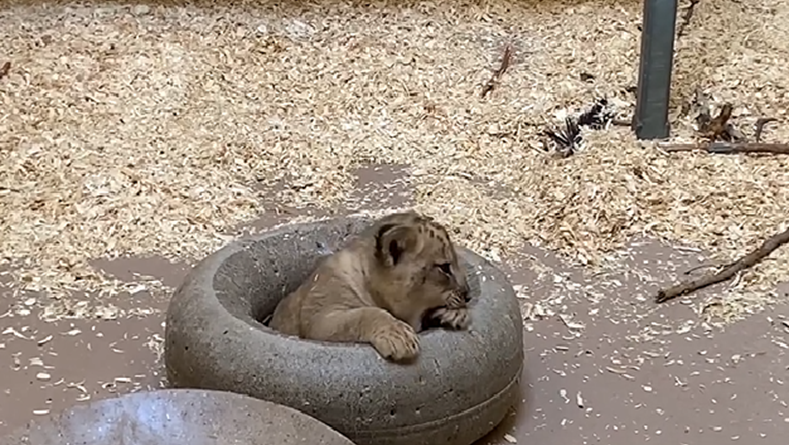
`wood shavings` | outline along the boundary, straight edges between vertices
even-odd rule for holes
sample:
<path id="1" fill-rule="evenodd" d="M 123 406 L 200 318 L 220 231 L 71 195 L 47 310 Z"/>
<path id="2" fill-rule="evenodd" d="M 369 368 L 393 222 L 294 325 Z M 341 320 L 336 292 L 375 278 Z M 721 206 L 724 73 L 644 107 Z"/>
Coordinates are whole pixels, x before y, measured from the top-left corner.
<path id="1" fill-rule="evenodd" d="M 585 328 L 585 326 L 583 323 L 577 322 L 572 321 L 571 318 L 566 315 L 560 313 L 559 317 L 561 320 L 569 329 L 574 330 L 581 330 Z"/>
<path id="2" fill-rule="evenodd" d="M 560 2 L 487 2 L 484 9 L 497 20 L 480 20 L 479 8 L 458 9 L 441 3 L 425 8 L 370 8 L 331 0 L 306 6 L 265 9 L 243 4 L 181 8 L 109 5 L 96 15 L 92 6 L 75 3 L 8 5 L 0 16 L 0 26 L 13 37 L 0 41 L 0 54 L 14 54 L 13 67 L 0 84 L 0 107 L 12 111 L 0 120 L 0 247 L 16 267 L 10 272 L 12 286 L 46 296 L 30 308 L 41 309 L 46 320 L 129 315 L 102 311 L 108 303 L 76 304 L 74 293 L 97 292 L 104 299 L 134 286 L 110 279 L 89 265 L 92 258 L 157 254 L 167 258 L 200 259 L 229 241 L 235 227 L 277 207 L 342 209 L 354 188 L 353 167 L 372 162 L 410 165 L 415 208 L 458 230 L 459 244 L 504 260 L 518 253 L 527 241 L 593 268 L 605 266 L 607 255 L 635 235 L 646 235 L 706 249 L 714 256 L 737 255 L 784 218 L 789 204 L 789 172 L 779 161 L 757 157 L 687 155 L 678 163 L 656 147 L 643 148 L 626 128 L 613 128 L 584 134 L 585 151 L 564 159 L 550 159 L 538 148 L 540 124 L 563 109 L 576 108 L 596 97 L 616 98 L 632 109 L 632 95 L 627 92 L 637 68 L 642 5 L 594 1 L 568 7 Z M 753 4 L 700 2 L 677 48 L 672 103 L 690 96 L 700 78 L 717 102 L 749 105 L 733 109 L 733 116 L 772 116 L 783 120 L 789 107 L 781 70 L 789 56 L 785 12 L 768 13 Z M 776 251 L 775 260 L 756 267 L 746 287 L 729 290 L 724 314 L 746 314 L 765 302 L 774 284 L 787 278 L 789 254 Z M 489 78 L 490 57 L 509 44 L 529 60 L 507 68 L 507 94 L 488 94 L 484 100 L 476 92 Z M 678 142 L 693 134 L 692 120 L 676 114 L 671 127 Z M 772 138 L 789 141 L 788 128 L 776 125 Z M 440 118 L 424 119 L 427 104 L 434 104 Z M 744 39 L 721 38 L 735 26 Z"/>
<path id="3" fill-rule="evenodd" d="M 538 303 L 524 303 L 521 307 L 522 316 L 524 320 L 539 320 L 549 316 L 553 315 L 553 313 L 550 309 L 546 309 L 542 304 Z"/>
<path id="4" fill-rule="evenodd" d="M 18 338 L 25 340 L 30 340 L 30 338 L 29 338 L 12 327 L 7 327 L 2 333 L 2 335 L 6 335 L 10 334 Z"/>

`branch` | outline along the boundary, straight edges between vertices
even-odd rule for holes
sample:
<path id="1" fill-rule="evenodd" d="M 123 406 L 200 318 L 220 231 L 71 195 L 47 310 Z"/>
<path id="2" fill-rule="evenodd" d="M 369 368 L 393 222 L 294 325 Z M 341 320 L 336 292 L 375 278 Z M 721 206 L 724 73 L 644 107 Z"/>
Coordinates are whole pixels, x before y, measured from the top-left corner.
<path id="1" fill-rule="evenodd" d="M 679 37 L 683 36 L 686 28 L 689 24 L 693 16 L 695 6 L 702 0 L 690 0 L 690 4 L 686 10 L 679 25 L 677 35 Z"/>
<path id="2" fill-rule="evenodd" d="M 7 61 L 1 66 L 0 67 L 0 79 L 1 79 L 8 75 L 10 71 L 11 66 L 11 62 Z"/>
<path id="3" fill-rule="evenodd" d="M 754 137 L 756 143 L 760 142 L 761 138 L 765 125 L 771 122 L 777 121 L 777 119 L 772 117 L 767 117 L 763 118 L 760 118 L 756 120 L 755 127 L 755 133 Z"/>
<path id="4" fill-rule="evenodd" d="M 757 249 L 733 263 L 723 268 L 720 272 L 704 276 L 698 279 L 681 283 L 659 291 L 655 299 L 656 303 L 662 303 L 705 287 L 728 280 L 735 276 L 739 272 L 755 265 L 778 248 L 789 241 L 789 228 L 783 232 L 776 234 L 769 238 Z"/>
<path id="5" fill-rule="evenodd" d="M 714 154 L 758 153 L 789 154 L 789 144 L 779 143 L 759 143 L 737 142 L 716 142 L 709 144 L 663 144 L 659 147 L 667 152 L 704 151 Z"/>
<path id="6" fill-rule="evenodd" d="M 481 95 L 482 99 L 483 98 L 494 89 L 498 81 L 511 64 L 512 56 L 512 45 L 508 43 L 505 48 L 501 63 L 499 69 L 494 72 L 491 78 L 483 88 Z"/>
<path id="7" fill-rule="evenodd" d="M 725 103 L 716 117 L 711 119 L 703 119 L 699 129 L 702 136 L 709 138 L 711 142 L 722 140 L 729 142 L 741 142 L 743 138 L 741 134 L 737 131 L 729 121 L 732 115 L 733 107 L 732 103 Z M 705 117 L 709 117 L 708 113 Z"/>

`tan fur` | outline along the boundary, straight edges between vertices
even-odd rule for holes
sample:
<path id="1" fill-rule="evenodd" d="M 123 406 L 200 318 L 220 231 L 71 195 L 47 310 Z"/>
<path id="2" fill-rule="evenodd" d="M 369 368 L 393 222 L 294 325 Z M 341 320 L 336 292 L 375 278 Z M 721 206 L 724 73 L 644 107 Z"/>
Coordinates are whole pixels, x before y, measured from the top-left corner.
<path id="1" fill-rule="evenodd" d="M 466 329 L 471 322 L 466 305 L 468 290 L 465 274 L 460 268 L 454 247 L 445 229 L 437 222 L 413 212 L 389 214 L 378 220 L 341 250 L 321 261 L 317 268 L 302 285 L 280 302 L 273 315 L 270 327 L 283 333 L 308 339 L 343 342 L 369 342 L 384 357 L 395 360 L 412 359 L 419 354 L 419 340 L 416 333 L 421 330 L 423 318 L 428 313 L 444 326 L 456 329 Z"/>

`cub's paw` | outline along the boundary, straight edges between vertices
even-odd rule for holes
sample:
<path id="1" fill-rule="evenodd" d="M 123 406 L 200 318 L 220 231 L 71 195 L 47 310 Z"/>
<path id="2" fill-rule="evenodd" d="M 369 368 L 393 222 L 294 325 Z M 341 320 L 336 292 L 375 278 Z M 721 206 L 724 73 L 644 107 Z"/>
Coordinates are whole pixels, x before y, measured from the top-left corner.
<path id="1" fill-rule="evenodd" d="M 371 343 L 382 357 L 396 361 L 413 359 L 418 355 L 420 348 L 418 336 L 411 326 L 399 320 L 398 320 L 377 329 L 371 339 Z"/>
<path id="2" fill-rule="evenodd" d="M 446 307 L 449 308 L 455 309 L 464 307 L 466 304 L 463 298 L 457 293 L 452 293 L 446 300 Z"/>
<path id="3" fill-rule="evenodd" d="M 465 330 L 471 325 L 471 317 L 467 308 L 446 308 L 442 307 L 435 310 L 431 317 L 435 320 L 438 321 L 441 326 L 458 330 Z"/>

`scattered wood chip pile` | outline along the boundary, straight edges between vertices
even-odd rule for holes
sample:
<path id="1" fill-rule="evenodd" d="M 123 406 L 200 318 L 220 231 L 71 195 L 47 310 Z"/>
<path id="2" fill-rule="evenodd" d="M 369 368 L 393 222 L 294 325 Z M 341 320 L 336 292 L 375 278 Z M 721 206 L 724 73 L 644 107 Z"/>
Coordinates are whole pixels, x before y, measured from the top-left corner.
<path id="1" fill-rule="evenodd" d="M 283 206 L 341 208 L 353 187 L 353 167 L 372 162 L 408 163 L 419 209 L 455 227 L 462 243 L 493 256 L 516 256 L 524 241 L 542 245 L 595 268 L 610 263 L 626 239 L 641 233 L 708 250 L 726 261 L 748 252 L 786 223 L 789 204 L 789 160 L 785 155 L 669 153 L 654 144 L 639 145 L 626 126 L 579 127 L 582 144 L 565 156 L 552 156 L 546 131 L 605 97 L 613 119 L 628 119 L 634 107 L 642 2 L 575 1 L 485 2 L 428 1 L 379 4 L 325 0 L 313 4 L 293 3 L 221 6 L 199 1 L 190 6 L 123 5 L 95 2 L 15 3 L 0 9 L 0 240 L 2 259 L 19 288 L 47 291 L 47 313 L 53 318 L 74 313 L 70 290 L 115 293 L 139 284 L 113 281 L 89 266 L 91 258 L 155 254 L 191 261 L 227 243 L 234 227 L 263 213 L 260 203 L 274 193 Z M 733 104 L 728 121 L 748 133 L 758 118 L 774 117 L 761 136 L 761 142 L 789 142 L 785 112 L 789 104 L 785 69 L 789 55 L 789 5 L 782 1 L 716 2 L 700 0 L 678 42 L 673 97 L 673 143 L 695 143 L 698 135 L 690 103 L 699 88 L 709 96 L 714 117 L 723 103 Z M 752 305 L 767 301 L 776 282 L 787 279 L 789 252 L 780 250 L 750 270 L 731 299 L 748 294 Z"/>

